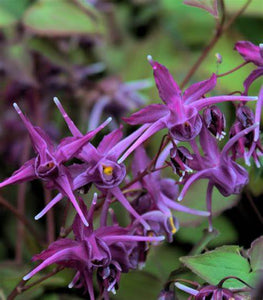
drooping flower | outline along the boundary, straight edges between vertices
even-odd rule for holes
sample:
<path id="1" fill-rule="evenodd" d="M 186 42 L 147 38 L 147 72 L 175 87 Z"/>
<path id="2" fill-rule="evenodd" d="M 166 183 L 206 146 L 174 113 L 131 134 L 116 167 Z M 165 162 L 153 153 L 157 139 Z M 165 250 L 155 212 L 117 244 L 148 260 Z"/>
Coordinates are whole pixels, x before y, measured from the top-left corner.
<path id="1" fill-rule="evenodd" d="M 28 131 L 33 147 L 37 155 L 36 157 L 26 162 L 21 168 L 14 172 L 12 176 L 0 183 L 0 188 L 12 184 L 21 183 L 26 181 L 30 181 L 37 178 L 43 180 L 46 184 L 47 188 L 56 189 L 64 196 L 68 197 L 85 224 L 88 225 L 72 191 L 73 184 L 71 176 L 67 167 L 62 164 L 74 157 L 82 148 L 87 143 L 102 129 L 111 121 L 109 119 L 93 131 L 89 132 L 84 137 L 68 138 L 62 140 L 60 144 L 55 148 L 49 137 L 38 127 L 33 126 L 29 120 L 24 115 L 16 103 L 14 103 L 14 107 L 19 115 Z"/>
<path id="2" fill-rule="evenodd" d="M 75 240 L 67 238 L 58 240 L 54 242 L 45 250 L 33 257 L 33 261 L 40 260 L 43 262 L 25 276 L 23 279 L 27 280 L 43 269 L 50 265 L 55 263 L 63 266 L 67 268 L 74 268 L 77 272 L 69 286 L 71 289 L 74 285 L 79 288 L 84 286 L 84 290 L 89 292 L 90 299 L 94 300 L 93 281 L 92 276 L 96 270 L 100 288 L 103 293 L 107 293 L 111 291 L 115 292 L 120 278 L 120 272 L 128 272 L 133 266 L 132 262 L 129 255 L 131 251 L 135 248 L 138 242 L 158 242 L 163 240 L 164 236 L 141 236 L 130 234 L 129 228 L 123 228 L 117 225 L 98 227 L 100 228 L 94 230 L 93 225 L 93 217 L 97 199 L 97 195 L 95 194 L 90 208 L 88 212 L 84 203 L 80 198 L 80 206 L 90 226 L 86 228 L 78 215 L 76 215 L 73 225 L 73 229 Z"/>
<path id="3" fill-rule="evenodd" d="M 191 295 L 190 299 L 199 300 L 213 299 L 218 300 L 222 299 L 235 300 L 241 300 L 245 299 L 243 297 L 238 295 L 230 290 L 225 288 L 212 285 L 209 285 L 202 287 L 198 290 L 192 288 L 178 282 L 176 282 L 175 285 L 177 288 Z"/>
<path id="4" fill-rule="evenodd" d="M 77 157 L 85 163 L 81 164 L 73 165 L 69 168 L 72 178 L 73 176 L 73 190 L 77 190 L 89 184 L 95 184 L 96 187 L 104 193 L 106 198 L 110 198 L 113 196 L 137 219 L 142 223 L 147 230 L 149 230 L 149 226 L 145 220 L 135 211 L 121 191 L 119 186 L 126 174 L 126 169 L 124 164 L 117 163 L 117 161 L 120 156 L 129 146 L 133 142 L 139 137 L 146 127 L 142 127 L 124 139 L 122 141 L 122 128 L 120 127 L 104 137 L 97 148 L 89 144 L 82 148 Z M 82 133 L 77 128 L 68 116 L 57 98 L 55 98 L 55 102 L 63 116 L 72 134 L 75 138 L 82 137 Z M 55 204 L 62 198 L 63 194 L 58 194 L 36 217 L 37 219 L 41 217 Z M 104 205 L 108 205 L 107 200 Z"/>
<path id="5" fill-rule="evenodd" d="M 263 148 L 260 141 L 260 126 L 258 125 L 253 132 L 250 132 L 246 135 L 240 138 L 232 147 L 233 159 L 235 159 L 239 157 L 243 157 L 247 165 L 250 166 L 250 162 L 249 160 L 251 156 L 259 169 L 260 165 L 259 157 L 263 155 Z M 230 130 L 230 137 L 234 136 L 242 130 L 249 127 L 255 123 L 260 123 L 262 107 L 263 103 L 263 87 L 262 87 L 259 94 L 259 98 L 257 102 L 255 116 L 252 110 L 248 106 L 242 105 L 237 108 L 236 115 L 237 119 L 233 125 Z"/>
<path id="6" fill-rule="evenodd" d="M 174 180 L 169 178 L 161 178 L 160 171 L 155 171 L 145 176 L 132 186 L 130 188 L 142 189 L 146 191 L 139 194 L 133 201 L 133 206 L 142 216 L 150 226 L 152 231 L 157 235 L 166 234 L 169 242 L 171 242 L 173 234 L 178 230 L 179 226 L 178 222 L 170 210 L 181 211 L 186 213 L 209 217 L 209 212 L 201 211 L 189 208 L 182 205 L 175 201 L 178 195 L 179 189 Z M 135 178 L 146 169 L 150 162 L 150 160 L 146 153 L 145 149 L 141 146 L 136 149 L 132 165 L 133 177 Z"/>
<path id="7" fill-rule="evenodd" d="M 178 85 L 174 80 L 166 67 L 153 60 L 149 57 L 149 61 L 153 68 L 154 76 L 160 97 L 165 104 L 153 104 L 149 105 L 127 118 L 123 118 L 125 122 L 132 125 L 143 124 L 147 125 L 149 127 L 145 131 L 138 139 L 123 155 L 119 160 L 119 163 L 123 162 L 136 148 L 151 136 L 162 129 L 167 128 L 171 137 L 176 140 L 181 141 L 191 141 L 199 134 L 203 125 L 199 111 L 206 107 L 220 102 L 231 101 L 253 101 L 258 99 L 257 97 L 239 96 L 217 96 L 205 98 L 201 98 L 214 88 L 217 82 L 215 73 L 212 75 L 210 79 L 191 85 L 183 94 Z"/>
<path id="8" fill-rule="evenodd" d="M 253 70 L 244 82 L 244 89 L 245 87 L 244 95 L 247 95 L 248 93 L 249 88 L 254 81 L 261 76 L 263 76 L 263 43 L 258 46 L 257 46 L 250 42 L 246 41 L 240 41 L 235 44 L 235 45 L 234 49 L 238 51 L 241 56 L 243 57 L 246 62 L 255 64 L 257 67 L 257 69 Z"/>
<path id="9" fill-rule="evenodd" d="M 248 173 L 244 168 L 231 159 L 228 153 L 237 141 L 259 126 L 257 123 L 241 131 L 229 140 L 220 152 L 215 139 L 211 135 L 204 125 L 200 135 L 200 142 L 204 155 L 203 157 L 198 153 L 195 154 L 193 160 L 189 162 L 191 169 L 197 171 L 196 173 L 191 175 L 185 180 L 183 188 L 178 198 L 179 201 L 181 201 L 192 184 L 196 181 L 204 178 L 209 180 L 208 184 L 206 202 L 208 211 L 211 213 L 209 219 L 209 230 L 212 231 L 212 213 L 211 209 L 212 193 L 214 185 L 218 189 L 221 194 L 226 197 L 232 194 L 239 194 L 244 186 L 248 183 Z"/>

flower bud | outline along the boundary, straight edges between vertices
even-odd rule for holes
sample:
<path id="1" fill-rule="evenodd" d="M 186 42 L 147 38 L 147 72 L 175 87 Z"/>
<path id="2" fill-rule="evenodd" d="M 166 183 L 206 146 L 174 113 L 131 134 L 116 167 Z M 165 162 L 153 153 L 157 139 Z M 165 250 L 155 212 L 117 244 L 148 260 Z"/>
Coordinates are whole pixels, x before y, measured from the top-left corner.
<path id="1" fill-rule="evenodd" d="M 203 110 L 203 117 L 204 123 L 205 125 L 208 129 L 216 138 L 220 140 L 223 139 L 226 133 L 224 131 L 226 123 L 224 114 L 221 111 L 217 106 L 211 106 Z"/>

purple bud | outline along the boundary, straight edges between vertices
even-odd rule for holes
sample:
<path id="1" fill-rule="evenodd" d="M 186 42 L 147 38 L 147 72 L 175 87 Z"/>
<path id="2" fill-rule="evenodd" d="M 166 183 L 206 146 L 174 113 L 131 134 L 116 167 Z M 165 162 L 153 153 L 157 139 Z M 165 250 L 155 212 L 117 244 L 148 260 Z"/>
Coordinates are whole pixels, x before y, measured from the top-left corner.
<path id="1" fill-rule="evenodd" d="M 176 298 L 175 299 L 175 295 L 174 291 L 166 290 L 162 290 L 159 295 L 158 298 L 158 300 L 175 300 Z"/>
<path id="2" fill-rule="evenodd" d="M 236 114 L 236 116 L 239 122 L 242 124 L 243 128 L 243 129 L 248 127 L 254 124 L 255 123 L 255 119 L 253 111 L 248 107 L 246 106 L 241 106 L 237 109 Z"/>
<path id="3" fill-rule="evenodd" d="M 217 139 L 221 140 L 225 136 L 225 132 L 224 132 L 226 124 L 225 116 L 224 115 L 218 107 L 213 105 L 203 110 L 203 117 L 204 123 L 205 125 L 208 129 Z"/>
<path id="4" fill-rule="evenodd" d="M 173 148 L 171 149 L 170 153 L 170 157 L 174 171 L 177 174 L 181 177 L 181 180 L 184 176 L 186 171 L 187 172 L 192 172 L 192 170 L 188 165 L 189 160 L 193 160 L 193 157 L 187 148 L 180 146 L 181 147 Z"/>

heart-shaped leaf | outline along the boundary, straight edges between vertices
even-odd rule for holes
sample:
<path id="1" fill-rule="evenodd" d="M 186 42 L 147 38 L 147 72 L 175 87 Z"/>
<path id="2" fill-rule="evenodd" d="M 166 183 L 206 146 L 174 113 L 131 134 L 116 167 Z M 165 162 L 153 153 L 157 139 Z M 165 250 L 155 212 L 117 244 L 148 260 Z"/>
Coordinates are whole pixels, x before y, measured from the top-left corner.
<path id="1" fill-rule="evenodd" d="M 241 255 L 239 246 L 223 246 L 211 251 L 207 252 L 203 254 L 195 256 L 191 256 L 181 257 L 180 260 L 190 269 L 196 274 L 200 277 L 205 280 L 209 283 L 215 285 L 219 283 L 222 279 L 229 276 L 233 276 L 237 277 L 241 279 L 247 283 L 253 286 L 255 282 L 256 278 L 256 274 L 249 271 L 251 270 L 250 265 L 247 259 Z M 230 288 L 236 288 L 236 289 L 244 287 L 244 284 L 234 279 L 228 279 L 224 284 L 225 287 Z"/>

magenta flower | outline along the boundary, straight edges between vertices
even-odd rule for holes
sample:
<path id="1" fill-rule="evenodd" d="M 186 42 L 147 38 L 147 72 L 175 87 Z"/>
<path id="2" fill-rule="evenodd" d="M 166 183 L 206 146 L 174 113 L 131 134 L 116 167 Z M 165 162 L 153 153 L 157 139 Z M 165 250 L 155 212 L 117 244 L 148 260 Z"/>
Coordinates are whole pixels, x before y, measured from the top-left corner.
<path id="1" fill-rule="evenodd" d="M 82 148 L 77 157 L 85 163 L 83 164 L 79 164 L 69 167 L 70 173 L 73 179 L 73 190 L 78 190 L 90 184 L 94 183 L 96 187 L 106 195 L 106 199 L 109 199 L 113 196 L 142 224 L 149 231 L 149 226 L 143 218 L 135 211 L 121 191 L 119 186 L 126 174 L 126 169 L 124 164 L 116 163 L 119 157 L 129 146 L 145 129 L 145 127 L 141 127 L 141 128 L 122 140 L 122 128 L 116 130 L 105 136 L 100 143 L 97 148 L 89 144 Z M 57 98 L 55 98 L 55 102 L 63 116 L 72 134 L 75 138 L 83 136 L 68 116 Z M 64 196 L 60 192 L 35 218 L 39 219 L 54 205 Z M 105 205 L 109 205 L 108 201 L 105 201 Z"/>
<path id="2" fill-rule="evenodd" d="M 175 285 L 177 288 L 191 295 L 190 299 L 201 300 L 210 299 L 219 300 L 223 299 L 234 300 L 241 300 L 244 298 L 240 296 L 239 296 L 230 290 L 222 287 L 210 285 L 205 286 L 198 290 L 189 287 L 178 282 L 176 282 Z"/>
<path id="3" fill-rule="evenodd" d="M 233 157 L 235 159 L 239 157 L 243 157 L 247 165 L 250 166 L 250 162 L 249 160 L 251 156 L 259 169 L 260 165 L 259 157 L 263 155 L 263 148 L 260 141 L 260 126 L 258 125 L 254 131 L 240 138 L 232 147 Z M 257 102 L 255 116 L 252 110 L 248 107 L 243 105 L 237 108 L 236 115 L 237 119 L 233 126 L 231 127 L 230 132 L 230 136 L 234 136 L 242 130 L 250 126 L 255 123 L 260 123 L 262 107 L 263 103 L 263 87 L 262 87 L 259 94 L 259 98 Z"/>
<path id="4" fill-rule="evenodd" d="M 24 115 L 16 103 L 14 103 L 14 107 L 21 118 L 29 133 L 33 147 L 37 155 L 36 157 L 28 161 L 18 170 L 14 172 L 12 176 L 5 180 L 0 184 L 0 188 L 12 184 L 20 183 L 38 178 L 46 182 L 47 188 L 54 189 L 58 189 L 62 195 L 68 197 L 85 224 L 87 226 L 89 226 L 78 204 L 72 191 L 73 182 L 70 174 L 68 168 L 62 164 L 74 157 L 81 149 L 90 140 L 102 129 L 110 122 L 110 118 L 96 129 L 88 133 L 84 136 L 80 138 L 67 138 L 61 141 L 61 143 L 55 148 L 49 137 L 38 127 L 34 127 Z"/>
<path id="5" fill-rule="evenodd" d="M 55 263 L 65 267 L 75 269 L 77 273 L 69 285 L 70 289 L 74 286 L 79 287 L 84 287 L 85 291 L 89 291 L 90 299 L 95 300 L 94 296 L 92 276 L 94 271 L 98 271 L 99 283 L 104 292 L 115 291 L 119 281 L 121 271 L 126 272 L 134 266 L 130 260 L 131 252 L 135 249 L 138 242 L 158 242 L 164 240 L 163 236 L 156 237 L 132 235 L 129 233 L 129 229 L 120 227 L 117 225 L 100 227 L 93 231 L 93 216 L 95 209 L 97 199 L 97 195 L 95 194 L 90 208 L 88 213 L 84 201 L 80 200 L 81 208 L 90 226 L 86 228 L 78 215 L 76 215 L 73 225 L 73 229 L 75 241 L 67 238 L 58 240 L 54 242 L 45 250 L 33 257 L 33 261 L 40 260 L 44 261 L 22 279 L 27 280 L 37 273 L 48 266 Z"/>
<path id="6" fill-rule="evenodd" d="M 258 68 L 252 71 L 249 76 L 248 76 L 244 82 L 244 87 L 245 89 L 244 94 L 247 95 L 248 93 L 249 88 L 254 81 L 261 76 L 263 76 L 263 43 L 258 46 L 257 46 L 250 42 L 246 41 L 240 41 L 235 44 L 235 48 L 234 49 L 238 51 L 241 56 L 243 57 L 246 62 L 255 64 Z"/>
<path id="7" fill-rule="evenodd" d="M 160 170 L 144 176 L 139 182 L 130 187 L 133 188 L 145 189 L 147 191 L 140 194 L 133 202 L 133 206 L 142 216 L 150 226 L 152 231 L 157 235 L 166 234 L 169 242 L 171 242 L 173 234 L 178 230 L 179 226 L 178 222 L 171 213 L 171 209 L 177 211 L 182 211 L 186 213 L 203 216 L 209 216 L 210 212 L 201 211 L 189 208 L 182 205 L 175 201 L 179 193 L 178 187 L 173 179 L 165 178 L 161 178 Z M 133 177 L 135 177 L 146 169 L 150 162 L 150 160 L 146 153 L 145 149 L 141 146 L 136 149 L 132 165 Z"/>
<path id="8" fill-rule="evenodd" d="M 202 97 L 216 86 L 216 75 L 214 74 L 207 80 L 193 84 L 183 93 L 182 92 L 177 84 L 173 79 L 167 68 L 157 62 L 153 61 L 151 57 L 148 57 L 149 61 L 153 68 L 154 76 L 160 97 L 165 104 L 153 104 L 149 105 L 127 118 L 123 118 L 126 123 L 133 125 L 144 124 L 148 126 L 147 130 L 141 135 L 138 139 L 124 154 L 118 161 L 120 163 L 124 161 L 130 153 L 151 136 L 162 129 L 167 128 L 171 137 L 176 140 L 181 141 L 191 141 L 200 133 L 202 126 L 201 116 L 199 115 L 199 111 L 206 107 L 220 102 L 231 101 L 252 101 L 257 100 L 257 97 L 239 96 L 219 96 L 204 98 Z"/>
<path id="9" fill-rule="evenodd" d="M 209 222 L 209 230 L 212 231 L 212 213 L 211 209 L 212 195 L 212 191 L 214 186 L 218 189 L 221 194 L 226 197 L 232 194 L 239 194 L 248 181 L 249 180 L 247 171 L 241 166 L 234 161 L 232 159 L 228 154 L 234 144 L 241 138 L 258 127 L 259 123 L 257 123 L 241 131 L 229 140 L 221 151 L 218 148 L 215 138 L 213 138 L 207 129 L 203 126 L 200 136 L 200 143 L 204 154 L 203 158 L 199 153 L 194 154 L 194 159 L 189 161 L 189 165 L 193 170 L 197 171 L 195 174 L 191 175 L 185 180 L 183 188 L 178 198 L 179 201 L 181 201 L 192 184 L 199 179 L 208 179 L 207 198 L 206 197 L 207 208 L 210 213 Z"/>

